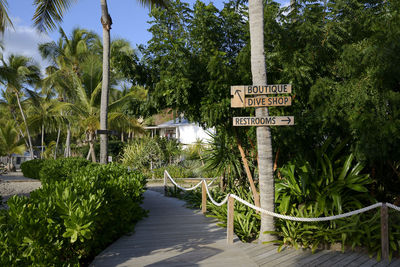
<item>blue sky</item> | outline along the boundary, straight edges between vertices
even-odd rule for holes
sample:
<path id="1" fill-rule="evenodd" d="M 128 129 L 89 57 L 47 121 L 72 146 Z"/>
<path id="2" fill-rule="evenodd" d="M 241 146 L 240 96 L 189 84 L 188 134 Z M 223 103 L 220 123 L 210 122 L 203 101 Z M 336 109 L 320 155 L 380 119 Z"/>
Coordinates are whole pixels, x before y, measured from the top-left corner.
<path id="1" fill-rule="evenodd" d="M 5 49 L 4 54 L 17 53 L 32 57 L 44 68 L 47 63 L 43 62 L 37 50 L 37 45 L 40 43 L 58 39 L 59 35 L 57 29 L 46 34 L 37 32 L 32 26 L 33 24 L 32 19 L 34 11 L 33 0 L 9 0 L 9 14 L 13 21 L 15 29 L 8 29 L 2 38 Z M 112 18 L 113 22 L 111 33 L 111 38 L 123 38 L 129 40 L 133 47 L 139 44 L 145 44 L 151 37 L 150 33 L 146 30 L 150 27 L 147 22 L 151 19 L 148 16 L 149 9 L 138 4 L 138 1 L 115 0 L 113 1 L 108 1 L 109 12 Z M 78 0 L 67 12 L 61 25 L 66 33 L 70 34 L 73 28 L 78 27 L 88 29 L 97 33 L 101 36 L 102 30 L 100 22 L 100 1 L 88 0 Z M 220 9 L 223 5 L 223 1 L 216 1 L 204 0 L 205 3 L 212 2 Z M 290 0 L 278 0 L 278 2 L 284 4 Z M 182 0 L 193 4 L 196 0 Z"/>

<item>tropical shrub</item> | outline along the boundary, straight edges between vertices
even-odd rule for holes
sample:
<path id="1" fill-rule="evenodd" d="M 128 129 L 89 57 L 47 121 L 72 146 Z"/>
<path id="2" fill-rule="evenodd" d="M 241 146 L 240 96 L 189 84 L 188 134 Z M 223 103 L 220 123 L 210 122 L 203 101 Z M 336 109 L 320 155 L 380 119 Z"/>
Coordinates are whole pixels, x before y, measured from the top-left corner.
<path id="1" fill-rule="evenodd" d="M 234 225 L 234 233 L 244 242 L 249 242 L 258 238 L 260 225 L 260 215 L 255 212 L 254 210 L 235 200 Z M 196 190 L 183 192 L 182 190 L 169 188 L 167 191 L 168 195 L 184 199 L 188 204 L 189 207 L 194 208 L 201 208 L 202 197 L 201 188 L 199 186 Z M 242 187 L 239 187 L 232 189 L 228 192 L 222 192 L 218 187 L 210 189 L 210 193 L 215 201 L 220 202 L 225 198 L 227 193 L 232 193 L 249 202 L 254 204 L 251 191 L 247 190 Z M 227 219 L 227 205 L 217 206 L 208 200 L 207 203 L 207 216 L 217 218 L 221 223 L 217 224 L 222 227 L 226 227 Z"/>
<path id="2" fill-rule="evenodd" d="M 157 168 L 152 170 L 152 177 L 159 179 L 163 178 L 166 169 L 171 176 L 171 177 L 176 178 L 186 178 L 195 177 L 195 176 L 192 170 L 179 165 L 167 165 L 169 166 Z"/>
<path id="3" fill-rule="evenodd" d="M 143 171 L 147 170 L 154 166 L 160 166 L 162 162 L 161 163 L 162 156 L 162 152 L 160 147 L 155 138 L 145 137 L 144 138 L 135 140 L 131 143 L 126 146 L 125 147 L 122 154 L 121 160 L 124 165 L 132 168 Z"/>
<path id="4" fill-rule="evenodd" d="M 368 192 L 368 187 L 372 182 L 369 176 L 361 173 L 364 167 L 361 163 L 355 163 L 353 154 L 340 157 L 334 152 L 329 157 L 322 148 L 317 153 L 317 161 L 313 164 L 307 161 L 300 159 L 288 163 L 278 170 L 278 178 L 275 184 L 275 194 L 276 212 L 296 217 L 322 217 L 335 215 L 359 209 L 377 202 Z M 367 247 L 371 255 L 376 254 L 379 260 L 381 254 L 380 239 L 380 221 L 379 210 L 374 210 L 359 215 L 355 215 L 347 218 L 324 222 L 299 222 L 276 219 L 276 231 L 267 233 L 276 234 L 279 238 L 276 242 L 282 246 L 289 245 L 297 248 L 302 247 L 310 248 L 314 251 L 318 247 L 336 243 L 342 243 L 342 251 L 346 248 Z M 390 228 L 390 256 L 395 251 L 399 251 L 400 243 L 395 240 L 400 240 L 400 232 L 395 221 L 400 219 L 398 214 L 391 218 L 392 222 Z"/>
<path id="5" fill-rule="evenodd" d="M 85 159 L 81 158 L 64 158 L 56 160 L 50 159 L 46 161 L 46 162 L 40 171 L 39 176 L 42 183 L 48 183 L 52 181 L 62 181 L 67 179 L 72 174 L 77 171 L 81 171 L 81 168 L 91 164 L 94 164 L 89 161 Z"/>
<path id="6" fill-rule="evenodd" d="M 145 180 L 140 173 L 127 171 L 127 168 L 112 164 L 106 165 L 90 165 L 81 168 L 79 172 L 73 172 L 64 179 L 54 180 L 45 180 L 42 184 L 42 188 L 32 192 L 30 198 L 15 196 L 8 200 L 9 210 L 0 210 L 0 266 L 71 266 L 88 265 L 91 259 L 122 234 L 133 230 L 134 224 L 145 215 L 140 205 L 145 184 Z"/>
<path id="7" fill-rule="evenodd" d="M 34 159 L 32 160 L 26 161 L 21 164 L 21 169 L 24 176 L 25 177 L 36 179 L 38 179 L 40 178 L 39 173 L 42 168 L 47 160 L 41 159 Z"/>

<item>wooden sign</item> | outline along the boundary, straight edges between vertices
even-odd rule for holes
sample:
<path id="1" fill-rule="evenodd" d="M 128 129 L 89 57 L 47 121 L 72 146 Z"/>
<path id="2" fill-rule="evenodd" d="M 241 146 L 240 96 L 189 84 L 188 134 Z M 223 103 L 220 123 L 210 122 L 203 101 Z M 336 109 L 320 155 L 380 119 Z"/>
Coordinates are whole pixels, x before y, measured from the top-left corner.
<path id="1" fill-rule="evenodd" d="M 292 92 L 292 88 L 291 84 L 277 84 L 275 85 L 262 85 L 258 86 L 248 85 L 235 86 L 231 86 L 231 95 L 241 94 L 248 95 L 258 95 L 279 94 L 289 94 Z"/>
<path id="2" fill-rule="evenodd" d="M 102 134 L 113 135 L 117 135 L 118 133 L 117 131 L 111 130 L 96 130 L 96 134 L 99 134 L 97 135 Z"/>
<path id="3" fill-rule="evenodd" d="M 254 107 L 259 107 L 280 106 L 290 106 L 293 99 L 289 96 L 269 97 L 264 96 L 245 98 L 243 94 L 235 94 L 233 98 L 231 100 L 231 107 L 233 108 Z"/>
<path id="4" fill-rule="evenodd" d="M 294 125 L 294 116 L 273 116 L 269 117 L 233 117 L 233 126 L 283 126 Z"/>

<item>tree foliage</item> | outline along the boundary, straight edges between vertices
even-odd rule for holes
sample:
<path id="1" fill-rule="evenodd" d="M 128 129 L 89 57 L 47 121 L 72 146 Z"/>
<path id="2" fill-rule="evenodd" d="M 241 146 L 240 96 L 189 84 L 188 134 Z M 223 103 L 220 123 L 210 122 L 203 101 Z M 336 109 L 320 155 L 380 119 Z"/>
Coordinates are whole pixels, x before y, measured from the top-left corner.
<path id="1" fill-rule="evenodd" d="M 282 7 L 277 3 L 267 0 L 264 13 L 266 62 L 269 84 L 289 83 L 293 85 L 293 106 L 270 108 L 270 115 L 294 115 L 296 120 L 295 127 L 272 127 L 274 151 L 280 153 L 277 162 L 279 166 L 299 155 L 315 162 L 315 150 L 320 148 L 327 138 L 334 140 L 331 146 L 345 142 L 344 153 L 351 153 L 366 166 L 363 172 L 369 172 L 374 181 L 371 191 L 381 200 L 400 198 L 396 189 L 400 184 L 399 155 L 399 91 L 400 35 L 399 2 L 378 0 L 334 0 L 321 2 L 300 0 L 292 7 Z M 219 10 L 212 4 L 205 4 L 199 1 L 192 7 L 178 0 L 172 3 L 169 10 L 154 9 L 151 14 L 152 18 L 150 31 L 153 36 L 144 52 L 144 60 L 151 70 L 153 85 L 149 87 L 149 99 L 155 111 L 168 107 L 203 125 L 222 127 L 228 135 L 237 135 L 242 142 L 248 155 L 254 160 L 254 129 L 232 129 L 231 118 L 238 115 L 247 116 L 254 114 L 251 109 L 230 109 L 230 85 L 251 84 L 249 35 L 246 6 L 232 1 L 225 4 L 223 9 Z"/>

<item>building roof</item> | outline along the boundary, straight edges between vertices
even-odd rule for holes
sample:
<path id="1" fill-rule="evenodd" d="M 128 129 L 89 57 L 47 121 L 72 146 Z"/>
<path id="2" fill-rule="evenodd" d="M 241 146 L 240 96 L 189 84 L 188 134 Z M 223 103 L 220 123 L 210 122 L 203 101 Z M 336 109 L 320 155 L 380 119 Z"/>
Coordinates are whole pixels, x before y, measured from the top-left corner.
<path id="1" fill-rule="evenodd" d="M 195 124 L 190 122 L 185 118 L 175 118 L 175 119 L 168 121 L 164 123 L 160 124 L 156 126 L 152 126 L 144 127 L 146 129 L 156 129 L 169 128 L 173 128 L 181 126 L 185 126 Z"/>

